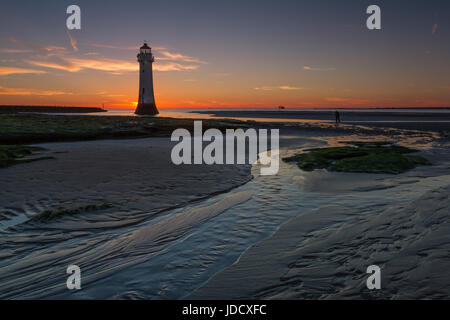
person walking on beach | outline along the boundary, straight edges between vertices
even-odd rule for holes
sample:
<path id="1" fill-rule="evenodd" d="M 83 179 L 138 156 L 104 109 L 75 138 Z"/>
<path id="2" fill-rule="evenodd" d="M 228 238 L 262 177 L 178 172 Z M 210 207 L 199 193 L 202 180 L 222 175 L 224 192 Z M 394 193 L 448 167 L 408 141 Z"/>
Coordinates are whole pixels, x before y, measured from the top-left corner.
<path id="1" fill-rule="evenodd" d="M 336 109 L 335 114 L 335 119 L 336 123 L 340 123 L 341 122 L 340 118 L 340 114 Z"/>

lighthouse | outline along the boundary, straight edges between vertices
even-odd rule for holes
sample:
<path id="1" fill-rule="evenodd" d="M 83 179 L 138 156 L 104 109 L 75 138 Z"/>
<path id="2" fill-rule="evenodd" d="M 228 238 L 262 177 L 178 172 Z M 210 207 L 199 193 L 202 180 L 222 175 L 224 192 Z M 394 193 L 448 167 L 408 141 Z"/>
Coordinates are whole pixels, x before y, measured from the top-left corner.
<path id="1" fill-rule="evenodd" d="M 156 107 L 153 86 L 153 82 L 152 65 L 154 61 L 154 58 L 151 52 L 151 48 L 145 43 L 140 49 L 140 53 L 136 56 L 140 66 L 139 71 L 139 97 L 138 104 L 136 109 L 135 114 L 142 115 L 155 115 L 159 113 Z"/>

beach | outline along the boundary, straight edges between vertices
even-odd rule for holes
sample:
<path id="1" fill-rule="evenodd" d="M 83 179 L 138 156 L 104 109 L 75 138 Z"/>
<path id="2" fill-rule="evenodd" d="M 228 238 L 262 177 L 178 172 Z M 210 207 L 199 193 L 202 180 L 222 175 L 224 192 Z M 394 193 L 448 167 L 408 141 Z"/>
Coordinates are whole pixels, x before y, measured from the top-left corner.
<path id="1" fill-rule="evenodd" d="M 170 152 L 174 144 L 167 138 L 142 138 L 144 139 L 108 140 L 81 142 L 38 144 L 45 149 L 42 155 L 47 155 L 55 158 L 2 169 L 0 187 L 2 200 L 6 204 L 2 209 L 0 224 L 5 221 L 17 220 L 22 221 L 35 214 L 60 207 L 75 208 L 106 203 L 119 206 L 125 210 L 122 214 L 134 211 L 146 211 L 154 214 L 165 209 L 182 205 L 232 188 L 247 182 L 250 178 L 250 166 L 217 165 L 177 166 L 170 161 Z M 121 217 L 117 216 L 109 222 L 117 224 Z"/>
<path id="2" fill-rule="evenodd" d="M 346 124 L 376 127 L 393 128 L 411 130 L 438 131 L 448 131 L 450 128 L 450 109 L 446 108 L 414 109 L 400 109 L 352 109 L 306 110 L 290 109 L 274 111 L 272 110 L 216 110 L 194 111 L 197 113 L 210 115 L 217 118 L 249 119 L 255 118 L 261 121 L 272 121 L 275 119 L 285 122 L 302 122 L 306 123 L 317 122 L 335 122 L 335 111 L 339 112 L 342 124 Z"/>
<path id="3" fill-rule="evenodd" d="M 450 185 L 427 192 L 408 205 L 380 208 L 373 208 L 365 213 L 361 208 L 353 209 L 337 206 L 329 206 L 295 218 L 284 224 L 270 237 L 247 250 L 235 264 L 216 275 L 202 287 L 186 298 L 189 299 L 281 299 L 285 300 L 306 299 L 448 299 L 450 280 L 446 271 L 450 266 L 450 240 L 448 232 L 449 197 Z M 382 270 L 382 288 L 379 292 L 370 291 L 366 286 L 367 275 L 366 268 L 374 263 Z"/>
<path id="4" fill-rule="evenodd" d="M 431 162 L 432 166 L 420 166 L 399 175 L 333 172 L 323 169 L 305 172 L 292 163 L 281 161 L 279 173 L 274 176 L 260 176 L 260 165 L 173 165 L 169 155 L 174 144 L 166 134 L 171 130 L 140 132 L 148 137 L 112 139 L 101 135 L 99 140 L 50 142 L 33 145 L 44 148 L 39 154 L 50 158 L 0 168 L 1 232 L 0 296 L 5 299 L 346 299 L 368 299 L 445 298 L 449 296 L 449 281 L 445 271 L 450 266 L 447 216 L 448 207 L 450 151 L 448 138 L 440 131 L 409 130 L 322 122 L 278 123 L 267 117 L 267 122 L 239 122 L 218 120 L 221 125 L 266 128 L 280 127 L 280 153 L 283 158 L 311 148 L 341 145 L 353 141 L 386 141 L 414 148 L 422 156 Z M 70 264 L 79 265 L 83 271 L 83 291 L 67 291 L 65 268 Z M 374 264 L 381 267 L 383 291 L 369 291 L 365 285 L 367 267 Z"/>

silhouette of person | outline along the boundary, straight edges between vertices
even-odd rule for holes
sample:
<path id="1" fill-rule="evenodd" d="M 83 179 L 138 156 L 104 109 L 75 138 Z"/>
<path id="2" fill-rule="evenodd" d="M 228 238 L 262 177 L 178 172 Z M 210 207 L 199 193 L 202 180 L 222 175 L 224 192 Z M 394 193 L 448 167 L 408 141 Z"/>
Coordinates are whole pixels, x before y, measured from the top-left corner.
<path id="1" fill-rule="evenodd" d="M 336 109 L 335 114 L 335 119 L 336 123 L 340 123 L 341 122 L 340 118 L 340 114 Z"/>

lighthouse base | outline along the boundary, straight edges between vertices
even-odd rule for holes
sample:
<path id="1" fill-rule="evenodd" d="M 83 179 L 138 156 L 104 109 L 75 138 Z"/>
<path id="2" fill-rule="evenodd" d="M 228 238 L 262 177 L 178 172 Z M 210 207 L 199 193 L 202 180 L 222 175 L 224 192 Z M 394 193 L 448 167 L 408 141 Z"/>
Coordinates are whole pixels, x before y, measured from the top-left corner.
<path id="1" fill-rule="evenodd" d="M 154 103 L 139 103 L 135 111 L 135 114 L 140 115 L 155 115 L 159 114 L 159 113 Z"/>

